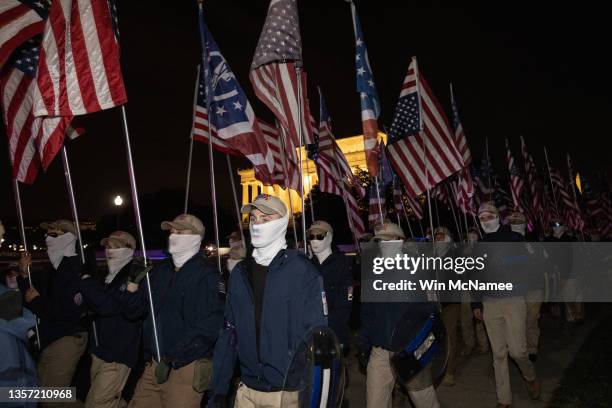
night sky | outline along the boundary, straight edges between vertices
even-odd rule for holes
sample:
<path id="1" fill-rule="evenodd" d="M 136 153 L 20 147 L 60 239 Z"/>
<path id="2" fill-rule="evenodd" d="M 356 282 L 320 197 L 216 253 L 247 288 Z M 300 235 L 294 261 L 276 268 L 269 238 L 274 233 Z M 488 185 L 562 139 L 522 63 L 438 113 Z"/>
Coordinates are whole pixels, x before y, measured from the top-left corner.
<path id="1" fill-rule="evenodd" d="M 520 157 L 519 134 L 523 134 L 537 162 L 543 160 L 542 146 L 547 145 L 552 165 L 560 166 L 569 150 L 577 168 L 587 174 L 610 166 L 608 141 L 612 88 L 608 13 L 594 3 L 580 7 L 529 1 L 499 2 L 464 2 L 465 6 L 446 6 L 439 2 L 365 0 L 356 2 L 382 107 L 380 126 L 389 125 L 411 55 L 418 56 L 421 74 L 426 77 L 438 98 L 449 113 L 448 84 L 452 81 L 462 121 L 474 156 L 480 156 L 487 136 L 494 167 L 505 168 L 504 138 L 509 138 L 516 159 Z M 127 109 L 139 191 L 144 194 L 165 190 L 184 190 L 196 68 L 200 57 L 196 1 L 162 1 L 122 0 L 119 4 L 123 72 L 129 99 Z M 300 14 L 304 64 L 309 76 L 309 91 L 313 113 L 319 115 L 315 84 L 322 86 L 337 138 L 361 133 L 359 99 L 355 90 L 354 41 L 349 5 L 343 0 L 300 0 Z M 129 195 L 128 176 L 119 110 L 115 109 L 81 118 L 87 133 L 68 146 L 77 200 L 81 217 L 94 220 L 111 211 L 114 194 Z M 270 120 L 270 113 L 255 99 L 248 78 L 248 70 L 268 6 L 268 0 L 205 0 L 205 21 L 260 117 Z M 70 216 L 60 157 L 56 158 L 47 174 L 40 174 L 33 187 L 23 186 L 22 193 L 26 221 Z M 193 202 L 206 205 L 210 200 L 207 145 L 195 145 L 192 192 Z M 7 158 L 0 168 L 0 219 L 14 218 L 10 171 Z M 233 214 L 225 158 L 217 153 L 218 201 L 225 212 Z M 0 157 L 7 157 L 6 142 L 0 143 Z M 234 166 L 247 167 L 247 162 L 234 158 Z"/>

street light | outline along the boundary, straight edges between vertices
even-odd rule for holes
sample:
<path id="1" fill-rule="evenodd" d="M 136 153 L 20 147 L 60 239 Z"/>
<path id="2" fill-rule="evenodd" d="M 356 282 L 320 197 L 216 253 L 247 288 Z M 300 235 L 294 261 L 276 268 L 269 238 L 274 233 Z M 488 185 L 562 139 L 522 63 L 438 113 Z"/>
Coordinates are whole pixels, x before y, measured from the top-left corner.
<path id="1" fill-rule="evenodd" d="M 116 213 L 116 229 L 119 230 L 120 224 L 120 219 L 121 205 L 122 207 L 124 201 L 122 197 L 118 194 L 114 199 L 114 204 L 117 210 Z"/>

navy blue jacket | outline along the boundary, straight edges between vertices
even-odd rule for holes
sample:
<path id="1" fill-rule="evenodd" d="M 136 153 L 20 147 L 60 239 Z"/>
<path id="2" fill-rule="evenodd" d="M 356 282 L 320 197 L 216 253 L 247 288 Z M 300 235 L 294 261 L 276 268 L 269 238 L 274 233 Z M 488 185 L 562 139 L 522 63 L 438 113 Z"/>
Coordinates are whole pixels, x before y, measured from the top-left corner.
<path id="1" fill-rule="evenodd" d="M 256 344 L 255 312 L 252 287 L 245 266 L 246 262 L 241 262 L 235 266 L 229 278 L 225 314 L 225 322 L 214 352 L 213 376 L 211 386 L 214 395 L 226 395 L 233 374 L 236 357 L 240 362 L 241 381 L 251 388 L 262 391 L 277 391 L 282 388 L 285 375 L 297 347 L 311 328 L 327 324 L 324 308 L 324 290 L 321 276 L 305 255 L 295 250 L 282 250 L 274 257 L 267 270 L 262 310 L 259 349 Z"/>
<path id="2" fill-rule="evenodd" d="M 44 270 L 31 273 L 34 288 L 41 294 L 29 303 L 24 303 L 40 320 L 39 329 L 42 348 L 60 338 L 65 336 L 87 331 L 87 324 L 85 320 L 85 309 L 80 297 L 80 277 L 82 270 L 82 263 L 80 255 L 68 257 L 63 257 L 57 269 L 51 267 Z M 28 279 L 19 277 L 18 282 L 21 292 L 25 293 L 29 285 Z"/>
<path id="3" fill-rule="evenodd" d="M 98 344 L 91 352 L 104 361 L 110 363 L 115 362 L 120 363 L 132 368 L 136 365 L 141 337 L 141 329 L 142 323 L 140 319 L 129 319 L 124 315 L 123 306 L 116 298 L 116 294 L 125 291 L 127 278 L 132 264 L 128 263 L 117 274 L 111 283 L 105 285 L 92 277 L 81 281 L 81 292 L 88 307 L 94 312 L 98 339 Z"/>
<path id="4" fill-rule="evenodd" d="M 328 307 L 328 322 L 329 326 L 335 333 L 340 343 L 346 346 L 349 346 L 349 322 L 352 310 L 353 286 L 353 280 L 352 273 L 345 255 L 341 252 L 332 252 L 321 264 L 316 256 L 313 256 L 312 261 L 319 271 L 323 278 Z"/>
<path id="5" fill-rule="evenodd" d="M 220 272 L 208 262 L 201 252 L 191 257 L 177 272 L 171 259 L 167 259 L 150 271 L 150 278 L 161 356 L 172 362 L 176 369 L 202 358 L 209 358 L 223 322 L 223 302 L 219 292 Z M 125 306 L 124 315 L 131 319 L 147 316 L 143 326 L 143 347 L 146 361 L 157 357 L 153 332 L 153 323 L 149 310 L 149 300 L 146 280 L 143 280 L 138 291 L 132 293 L 125 291 L 117 296 Z"/>

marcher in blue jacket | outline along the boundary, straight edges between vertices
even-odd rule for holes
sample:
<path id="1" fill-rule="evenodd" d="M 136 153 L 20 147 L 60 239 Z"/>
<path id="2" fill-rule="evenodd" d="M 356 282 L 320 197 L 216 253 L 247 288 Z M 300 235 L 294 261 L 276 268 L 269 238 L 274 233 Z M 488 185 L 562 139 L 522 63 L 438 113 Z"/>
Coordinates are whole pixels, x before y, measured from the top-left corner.
<path id="1" fill-rule="evenodd" d="M 139 347 L 141 338 L 141 319 L 128 319 L 123 312 L 123 305 L 116 299 L 117 295 L 126 290 L 126 283 L 131 270 L 136 242 L 132 235 L 123 231 L 115 231 L 101 242 L 105 249 L 108 272 L 103 282 L 86 274 L 81 282 L 81 292 L 86 303 L 90 310 L 94 312 L 98 344 L 92 349 L 91 383 L 86 402 L 87 407 L 95 407 L 116 408 L 120 406 L 121 400 L 121 394 L 131 371 L 137 363 Z"/>
<path id="2" fill-rule="evenodd" d="M 235 266 L 229 280 L 228 286 L 224 327 L 215 348 L 212 385 L 213 399 L 220 403 L 227 394 L 237 358 L 240 365 L 241 380 L 235 400 L 235 407 L 281 407 L 281 391 L 286 373 L 298 345 L 312 328 L 327 324 L 324 291 L 321 276 L 305 255 L 294 250 L 287 250 L 285 238 L 288 222 L 287 209 L 281 199 L 262 193 L 251 203 L 242 207 L 242 212 L 250 214 L 251 241 L 254 248 L 252 255 Z"/>
<path id="3" fill-rule="evenodd" d="M 149 272 L 161 361 L 157 361 L 157 357 L 153 321 L 149 308 L 149 293 L 146 282 L 140 286 L 133 282 L 128 283 L 127 290 L 118 297 L 125 307 L 124 314 L 130 319 L 146 317 L 143 327 L 143 345 L 145 357 L 145 370 L 137 385 L 129 406 L 138 408 L 161 407 L 199 407 L 204 389 L 200 389 L 200 379 L 209 375 L 207 360 L 212 356 L 213 347 L 223 323 L 223 302 L 220 296 L 220 271 L 206 260 L 201 249 L 201 242 L 204 235 L 204 226 L 197 217 L 184 213 L 173 220 L 162 223 L 162 229 L 171 231 L 168 250 L 171 256 Z"/>
<path id="4" fill-rule="evenodd" d="M 67 220 L 59 220 L 52 222 L 41 223 L 41 227 L 46 231 L 46 245 L 51 267 L 45 270 L 31 272 L 33 286 L 31 288 L 26 273 L 31 264 L 31 256 L 25 253 L 20 262 L 20 277 L 18 281 L 20 289 L 24 295 L 26 306 L 40 318 L 39 330 L 42 349 L 38 363 L 38 373 L 41 387 L 65 387 L 70 386 L 79 361 L 87 348 L 88 337 L 85 310 L 80 291 L 80 279 L 83 271 L 93 269 L 84 266 L 79 252 L 75 224 Z M 87 255 L 92 254 L 87 251 L 86 260 L 90 259 Z M 95 264 L 95 258 L 90 261 Z"/>

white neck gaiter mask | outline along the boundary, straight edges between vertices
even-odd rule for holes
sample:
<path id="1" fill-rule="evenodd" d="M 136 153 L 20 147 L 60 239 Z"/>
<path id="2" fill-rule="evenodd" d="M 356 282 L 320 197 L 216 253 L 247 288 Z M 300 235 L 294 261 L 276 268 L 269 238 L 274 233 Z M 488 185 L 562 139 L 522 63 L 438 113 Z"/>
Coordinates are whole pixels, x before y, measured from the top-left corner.
<path id="1" fill-rule="evenodd" d="M 68 257 L 76 255 L 75 245 L 76 243 L 76 236 L 69 232 L 55 237 L 47 236 L 46 238 L 47 254 L 54 268 L 57 269 L 64 256 Z"/>
<path id="2" fill-rule="evenodd" d="M 119 271 L 129 263 L 133 259 L 134 251 L 132 248 L 108 248 L 105 250 L 107 266 L 108 266 L 109 272 L 105 279 L 105 284 L 110 284 L 113 280 Z"/>
<path id="3" fill-rule="evenodd" d="M 380 241 L 379 246 L 382 257 L 390 258 L 394 258 L 397 254 L 401 254 L 403 249 L 403 240 L 390 240 L 386 241 Z"/>
<path id="4" fill-rule="evenodd" d="M 481 225 L 485 233 L 489 234 L 495 232 L 499 229 L 500 225 L 500 221 L 499 217 L 497 217 L 489 221 L 481 221 Z"/>
<path id="5" fill-rule="evenodd" d="M 318 259 L 319 263 L 321 264 L 331 255 L 332 251 L 331 246 L 333 237 L 331 233 L 327 233 L 323 240 L 311 240 L 310 245 L 314 254 Z"/>
<path id="6" fill-rule="evenodd" d="M 168 252 L 171 254 L 173 262 L 176 268 L 179 269 L 190 259 L 200 251 L 202 238 L 200 235 L 190 234 L 170 234 Z"/>
<path id="7" fill-rule="evenodd" d="M 255 224 L 251 223 L 249 226 L 251 237 L 251 242 L 254 248 L 252 255 L 255 261 L 259 264 L 267 267 L 279 251 L 287 247 L 285 236 L 288 224 L 288 216 L 261 224 Z"/>
<path id="8" fill-rule="evenodd" d="M 444 239 L 441 241 L 436 241 L 434 244 L 434 251 L 435 255 L 441 257 L 445 256 L 448 252 L 451 246 L 452 240 L 450 237 L 445 235 Z"/>
<path id="9" fill-rule="evenodd" d="M 526 232 L 526 224 L 511 224 L 511 230 L 524 236 Z"/>

